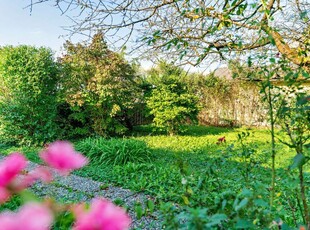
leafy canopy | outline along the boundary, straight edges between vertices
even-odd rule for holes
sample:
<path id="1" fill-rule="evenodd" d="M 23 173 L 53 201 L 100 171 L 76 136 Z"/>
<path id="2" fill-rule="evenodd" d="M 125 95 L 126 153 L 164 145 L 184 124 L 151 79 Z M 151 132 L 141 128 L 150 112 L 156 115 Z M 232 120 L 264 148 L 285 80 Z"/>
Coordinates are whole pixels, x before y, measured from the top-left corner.
<path id="1" fill-rule="evenodd" d="M 70 104 L 72 108 L 75 108 L 77 119 L 84 120 L 89 117 L 90 125 L 97 135 L 102 135 L 119 134 L 124 132 L 128 127 L 128 116 L 135 102 L 139 96 L 139 91 L 135 81 L 136 74 L 134 69 L 121 55 L 109 50 L 102 34 L 98 33 L 93 38 L 90 44 L 81 44 L 83 43 L 74 44 L 68 41 L 65 45 L 66 54 L 60 60 L 64 72 L 61 84 L 65 101 Z"/>
<path id="2" fill-rule="evenodd" d="M 167 0 L 163 1 L 141 0 L 96 1 L 80 0 L 52 0 L 40 1 L 36 2 L 53 2 L 63 12 L 75 17 L 75 22 L 70 28 L 73 33 L 102 30 L 107 35 L 111 35 L 115 37 L 115 33 L 126 42 L 130 36 L 138 36 L 139 45 L 147 45 L 153 49 L 153 55 L 155 50 L 166 55 L 182 57 L 184 62 L 195 65 L 205 60 L 211 61 L 215 59 L 229 59 L 233 56 L 246 52 L 251 54 L 272 49 L 288 59 L 293 63 L 309 70 L 310 62 L 309 55 L 310 33 L 310 4 L 308 0 L 204 0 Z M 31 1 L 32 5 L 37 1 Z"/>

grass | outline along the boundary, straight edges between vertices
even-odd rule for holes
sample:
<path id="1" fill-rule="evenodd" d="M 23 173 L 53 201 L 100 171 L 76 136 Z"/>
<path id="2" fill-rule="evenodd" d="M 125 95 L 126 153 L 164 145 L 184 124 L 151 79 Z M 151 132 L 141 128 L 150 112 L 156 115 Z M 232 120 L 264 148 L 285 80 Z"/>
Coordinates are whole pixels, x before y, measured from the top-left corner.
<path id="1" fill-rule="evenodd" d="M 150 161 L 150 152 L 145 142 L 133 139 L 115 139 L 93 138 L 85 138 L 87 139 L 78 142 L 75 147 L 78 151 L 82 152 L 90 159 L 96 164 L 117 165 L 124 165 L 130 162 L 135 163 L 141 163 Z"/>
<path id="2" fill-rule="evenodd" d="M 124 139 L 101 140 L 95 139 L 90 139 L 74 142 L 79 150 L 91 158 L 90 164 L 82 169 L 74 172 L 79 175 L 110 183 L 139 192 L 150 194 L 160 200 L 184 203 L 190 202 L 191 206 L 203 206 L 212 203 L 217 194 L 228 189 L 238 191 L 248 186 L 254 181 L 269 185 L 270 181 L 269 157 L 270 139 L 268 130 L 260 129 L 236 128 L 238 129 L 197 126 L 190 126 L 186 132 L 181 135 L 173 136 L 167 136 L 153 132 L 149 126 L 142 126 L 135 129 L 131 137 Z M 286 178 L 286 170 L 295 154 L 285 145 L 277 144 L 277 153 L 278 184 L 282 183 L 281 177 Z M 31 161 L 40 162 L 37 153 L 40 148 L 18 147 L 1 145 L 0 152 L 6 154 L 13 151 L 20 151 L 25 153 Z M 250 136 L 245 141 L 247 145 L 246 152 L 250 153 L 249 156 L 245 156 L 240 144 L 237 140 L 237 134 L 242 132 L 249 132 Z M 118 165 L 118 160 L 113 153 L 123 146 L 127 147 L 120 152 L 123 159 L 127 154 L 132 154 L 134 160 L 127 160 Z M 217 145 L 217 140 L 225 135 L 226 143 Z M 109 151 L 109 158 L 101 157 Z M 105 162 L 105 158 L 109 160 L 112 156 L 113 160 Z M 279 133 L 282 139 L 286 137 Z M 139 151 L 140 147 L 144 151 Z"/>

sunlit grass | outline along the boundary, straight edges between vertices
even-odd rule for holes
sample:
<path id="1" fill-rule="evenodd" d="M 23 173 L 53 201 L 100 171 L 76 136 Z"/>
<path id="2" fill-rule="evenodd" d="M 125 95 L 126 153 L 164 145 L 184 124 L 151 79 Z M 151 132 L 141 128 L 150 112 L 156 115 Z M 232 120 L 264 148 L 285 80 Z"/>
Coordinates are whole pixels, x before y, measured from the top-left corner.
<path id="1" fill-rule="evenodd" d="M 268 185 L 270 182 L 271 150 L 270 135 L 268 129 L 262 128 L 225 128 L 198 126 L 189 126 L 187 131 L 181 135 L 171 136 L 167 136 L 160 133 L 153 132 L 151 126 L 144 126 L 136 128 L 132 135 L 127 138 L 143 142 L 145 143 L 150 154 L 151 162 L 129 162 L 122 166 L 100 163 L 95 159 L 91 159 L 90 164 L 84 168 L 75 172 L 76 174 L 109 183 L 136 191 L 148 193 L 160 199 L 169 200 L 180 202 L 181 197 L 184 192 L 184 187 L 181 183 L 180 164 L 185 166 L 188 174 L 196 178 L 192 183 L 195 187 L 195 181 L 215 167 L 214 178 L 221 178 L 222 189 L 233 187 L 237 190 L 244 186 L 243 178 L 240 172 L 244 167 L 246 163 L 240 155 L 242 151 L 240 143 L 238 140 L 238 134 L 243 132 L 251 134 L 244 141 L 246 146 L 255 150 L 252 157 L 259 162 L 258 166 L 251 169 L 257 179 Z M 276 166 L 278 170 L 286 171 L 296 153 L 283 144 L 277 142 L 276 148 L 277 152 L 276 162 Z M 37 153 L 42 148 L 28 147 L 16 147 L 0 145 L 0 153 L 7 154 L 11 152 L 18 151 L 25 153 L 29 159 L 36 162 L 40 162 Z M 202 191 L 195 194 L 198 203 L 199 197 L 211 191 Z M 219 138 L 225 136 L 226 143 L 217 144 Z M 282 139 L 287 137 L 278 130 L 277 137 Z M 85 148 L 83 153 L 90 156 Z M 124 141 L 123 137 L 120 141 Z M 77 144 L 80 142 L 73 142 Z"/>

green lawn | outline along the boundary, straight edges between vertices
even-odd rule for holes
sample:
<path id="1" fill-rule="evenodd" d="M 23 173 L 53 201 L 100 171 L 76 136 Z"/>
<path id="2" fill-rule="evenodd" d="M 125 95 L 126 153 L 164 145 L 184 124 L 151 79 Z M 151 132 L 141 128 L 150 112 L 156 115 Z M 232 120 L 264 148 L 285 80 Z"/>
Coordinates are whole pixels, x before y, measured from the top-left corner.
<path id="1" fill-rule="evenodd" d="M 267 129 L 224 128 L 197 126 L 190 126 L 184 134 L 176 136 L 169 136 L 153 133 L 150 127 L 146 126 L 136 128 L 132 136 L 127 138 L 146 143 L 148 149 L 150 153 L 150 160 L 140 163 L 128 163 L 124 165 L 98 164 L 97 160 L 93 159 L 89 165 L 75 173 L 79 175 L 94 178 L 92 179 L 103 181 L 139 192 L 143 192 L 151 195 L 159 199 L 181 203 L 184 201 L 184 196 L 189 196 L 192 206 L 203 205 L 207 205 L 214 197 L 212 194 L 231 189 L 239 191 L 246 186 L 250 186 L 250 181 L 256 180 L 266 184 L 270 184 L 270 171 L 269 167 L 270 163 L 269 157 L 270 153 L 269 133 Z M 278 152 L 276 165 L 280 172 L 285 172 L 291 161 L 295 153 L 282 144 L 277 144 L 277 151 Z M 0 151 L 5 154 L 15 151 L 21 151 L 25 153 L 29 159 L 36 162 L 40 161 L 36 154 L 39 148 L 31 147 L 16 147 L 1 145 Z M 245 141 L 250 152 L 250 157 L 242 157 L 242 149 L 237 139 L 237 134 L 248 131 L 250 135 Z M 227 143 L 216 144 L 218 139 L 218 138 L 225 136 Z M 192 194 L 187 194 L 188 187 L 192 187 Z M 182 179 L 187 181 L 186 186 L 182 183 Z M 79 145 L 79 140 L 74 143 Z M 86 156 L 88 152 L 83 152 Z"/>
<path id="2" fill-rule="evenodd" d="M 78 150 L 90 158 L 90 163 L 80 170 L 74 172 L 78 175 L 91 178 L 138 192 L 149 194 L 155 198 L 155 204 L 160 204 L 161 201 L 168 201 L 189 207 L 207 207 L 211 216 L 218 211 L 222 201 L 233 206 L 226 211 L 233 210 L 234 200 L 238 199 L 239 194 L 252 192 L 257 203 L 252 209 L 254 217 L 260 213 L 264 216 L 260 218 L 265 220 L 264 213 L 269 200 L 271 176 L 270 161 L 270 135 L 267 129 L 249 128 L 224 128 L 197 126 L 189 126 L 187 131 L 181 135 L 169 136 L 153 132 L 149 125 L 136 128 L 130 137 L 106 140 L 102 138 L 89 138 L 73 142 Z M 279 142 L 276 147 L 277 152 L 276 163 L 277 172 L 276 183 L 276 214 L 289 225 L 294 225 L 292 217 L 291 204 L 296 208 L 299 200 L 295 198 L 298 190 L 298 177 L 296 172 L 287 169 L 296 153 Z M 35 162 L 41 162 L 37 154 L 40 148 L 36 147 L 15 147 L 2 144 L 0 150 L 2 154 L 18 151 L 25 153 L 29 159 Z M 17 208 L 18 199 L 14 199 L 2 208 Z M 117 158 L 107 164 L 103 156 L 106 152 L 110 152 L 106 157 L 122 156 Z M 243 139 L 243 148 L 238 138 L 238 134 L 249 133 L 247 137 Z M 226 143 L 217 144 L 219 138 L 226 136 Z M 277 138 L 286 139 L 285 135 L 278 132 Z M 306 184 L 310 181 L 309 173 L 306 173 Z M 128 160 L 128 163 L 119 163 L 118 159 Z M 296 213 L 296 218 L 300 220 L 300 214 Z M 309 172 L 309 167 L 305 170 Z"/>

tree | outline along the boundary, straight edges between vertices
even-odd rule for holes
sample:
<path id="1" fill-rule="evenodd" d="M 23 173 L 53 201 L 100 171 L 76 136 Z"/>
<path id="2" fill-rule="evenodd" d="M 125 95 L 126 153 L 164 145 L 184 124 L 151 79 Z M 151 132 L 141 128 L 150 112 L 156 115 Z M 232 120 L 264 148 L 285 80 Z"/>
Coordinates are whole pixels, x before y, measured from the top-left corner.
<path id="1" fill-rule="evenodd" d="M 168 64 L 164 62 L 161 62 L 157 69 L 151 69 L 150 80 L 154 82 L 154 88 L 151 94 L 147 99 L 147 106 L 150 110 L 150 114 L 154 115 L 153 122 L 154 126 L 160 130 L 167 131 L 171 135 L 179 133 L 182 129 L 182 124 L 189 121 L 193 122 L 197 121 L 197 116 L 199 111 L 198 104 L 198 98 L 194 94 L 190 93 L 187 85 L 185 81 L 182 81 L 182 74 L 184 75 L 181 69 Z"/>
<path id="2" fill-rule="evenodd" d="M 308 71 L 310 64 L 309 50 L 310 38 L 310 3 L 306 0 L 218 0 L 214 1 L 208 0 L 165 0 L 161 1 L 149 0 L 89 1 L 85 0 L 38 0 L 37 2 L 32 1 L 31 7 L 36 3 L 53 2 L 62 12 L 74 17 L 75 24 L 71 27 L 71 31 L 83 33 L 101 30 L 106 33 L 118 31 L 125 41 L 133 34 L 138 34 L 141 44 L 146 44 L 156 50 L 161 52 L 169 49 L 169 55 L 179 55 L 185 63 L 189 63 L 195 65 L 200 63 L 204 60 L 211 60 L 215 58 L 228 59 L 233 55 L 251 51 L 258 52 L 263 46 L 268 50 L 273 49 L 296 65 L 303 66 Z M 76 17 L 71 15 L 76 12 Z"/>
<path id="3" fill-rule="evenodd" d="M 58 67 L 54 60 L 52 50 L 44 48 L 38 48 L 30 46 L 5 46 L 0 49 L 0 91 L 4 93 L 0 97 L 0 129 L 1 137 L 7 140 L 23 144 L 27 144 L 31 143 L 40 144 L 54 140 L 59 132 L 56 122 L 56 98 L 58 78 Z"/>
<path id="4" fill-rule="evenodd" d="M 96 134 L 105 136 L 124 133 L 131 125 L 129 119 L 129 113 L 139 96 L 139 91 L 135 81 L 135 70 L 121 55 L 109 50 L 102 34 L 98 33 L 93 38 L 90 44 L 79 43 L 75 45 L 68 41 L 65 45 L 66 54 L 59 60 L 63 69 L 63 75 L 61 81 L 62 94 L 66 102 L 70 104 L 71 108 L 74 112 L 71 117 L 82 122 L 86 128 L 90 127 Z"/>

